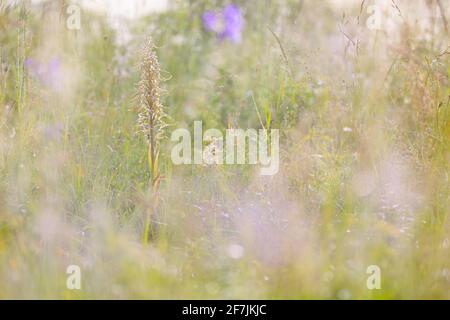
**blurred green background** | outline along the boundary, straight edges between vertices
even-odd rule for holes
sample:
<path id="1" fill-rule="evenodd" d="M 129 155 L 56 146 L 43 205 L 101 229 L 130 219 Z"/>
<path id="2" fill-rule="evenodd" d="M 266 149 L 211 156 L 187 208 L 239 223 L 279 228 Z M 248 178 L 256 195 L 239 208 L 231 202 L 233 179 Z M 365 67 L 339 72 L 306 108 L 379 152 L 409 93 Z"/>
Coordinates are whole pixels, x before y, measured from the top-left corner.
<path id="1" fill-rule="evenodd" d="M 115 1 L 0 1 L 0 298 L 113 299 L 201 298 L 306 299 L 450 299 L 449 143 L 450 131 L 449 3 L 445 1 L 331 1 L 255 0 L 234 1 L 243 21 L 238 42 L 220 36 L 224 21 L 217 22 L 218 33 L 207 29 L 202 18 L 206 11 L 219 16 L 230 1 L 129 1 L 130 7 L 120 7 Z M 153 38 L 162 71 L 162 102 L 171 119 L 167 137 L 174 128 L 192 128 L 194 120 L 202 120 L 204 128 L 272 128 L 280 130 L 280 170 L 275 176 L 260 176 L 257 165 L 222 166 L 173 165 L 170 159 L 171 139 L 161 141 L 160 165 L 162 177 L 159 193 L 160 204 L 152 218 L 152 238 L 145 244 L 142 240 L 145 217 L 154 200 L 150 193 L 146 142 L 137 127 L 140 47 L 149 36 Z M 82 290 L 69 290 L 66 286 L 68 265 L 80 265 Z M 366 284 L 370 264 L 381 269 L 381 289 L 369 290 Z M 74 4 L 80 9 L 80 28 L 70 29 L 68 8 Z M 372 29 L 373 9 L 378 11 L 379 25 Z"/>

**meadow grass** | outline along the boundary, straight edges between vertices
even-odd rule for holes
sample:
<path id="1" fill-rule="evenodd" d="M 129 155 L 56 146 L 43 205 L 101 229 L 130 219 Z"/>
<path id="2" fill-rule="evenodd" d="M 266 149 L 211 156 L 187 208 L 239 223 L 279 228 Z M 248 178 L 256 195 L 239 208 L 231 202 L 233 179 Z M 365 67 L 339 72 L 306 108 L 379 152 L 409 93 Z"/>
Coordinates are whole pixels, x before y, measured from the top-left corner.
<path id="1" fill-rule="evenodd" d="M 197 298 L 316 299 L 450 299 L 449 141 L 450 137 L 449 35 L 443 17 L 450 17 L 448 3 L 395 1 L 396 6 L 383 11 L 382 30 L 371 30 L 366 26 L 368 1 L 351 1 L 344 7 L 326 1 L 248 1 L 234 1 L 244 12 L 245 23 L 240 44 L 220 40 L 203 29 L 201 15 L 206 10 L 218 10 L 224 1 L 174 1 L 167 11 L 124 22 L 120 30 L 114 29 L 104 16 L 83 10 L 81 30 L 66 29 L 65 2 L 51 1 L 45 7 L 25 1 L 14 7 L 0 6 L 0 298 L 113 299 Z M 161 68 L 161 103 L 170 118 L 168 132 L 176 128 L 192 128 L 194 120 L 201 120 L 207 128 L 275 128 L 280 130 L 280 170 L 275 176 L 260 176 L 257 165 L 173 165 L 170 157 L 171 139 L 161 140 L 159 156 L 157 173 L 149 166 L 147 138 L 139 132 L 138 117 L 142 107 L 136 97 L 140 76 L 140 48 L 150 36 Z M 68 290 L 66 267 L 75 264 L 82 269 L 82 290 Z M 370 264 L 381 268 L 381 290 L 369 290 L 366 284 Z M 53 71 L 48 62 L 57 57 L 58 69 Z M 157 198 L 151 185 L 158 176 Z M 33 69 L 29 59 L 41 67 Z"/>

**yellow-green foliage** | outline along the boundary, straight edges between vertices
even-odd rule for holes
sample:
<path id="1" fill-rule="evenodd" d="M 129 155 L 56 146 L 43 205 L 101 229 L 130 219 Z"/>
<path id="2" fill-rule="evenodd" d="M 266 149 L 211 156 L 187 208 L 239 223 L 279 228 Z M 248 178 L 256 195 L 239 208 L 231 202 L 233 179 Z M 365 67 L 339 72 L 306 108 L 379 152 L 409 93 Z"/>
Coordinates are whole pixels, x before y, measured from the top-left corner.
<path id="1" fill-rule="evenodd" d="M 449 39 L 442 15 L 450 19 L 448 2 L 441 1 L 443 13 L 435 1 L 399 1 L 382 14 L 381 30 L 371 30 L 366 26 L 368 1 L 314 1 L 235 1 L 244 12 L 245 24 L 241 43 L 222 42 L 202 28 L 201 13 L 220 7 L 223 1 L 174 1 L 170 10 L 133 19 L 114 29 L 104 16 L 83 9 L 81 30 L 67 29 L 64 2 L 51 1 L 45 6 L 28 2 L 0 10 L 0 298 L 56 298 L 60 299 L 117 298 L 267 298 L 387 299 L 450 298 L 450 192 L 449 188 L 450 138 Z M 173 165 L 170 159 L 171 140 L 163 140 L 167 113 L 174 128 L 192 128 L 193 120 L 202 120 L 204 128 L 280 128 L 280 171 L 274 177 L 259 176 L 256 165 L 227 166 Z M 68 290 L 66 268 L 75 263 L 82 271 L 82 290 Z M 366 270 L 371 264 L 381 267 L 381 290 L 368 290 Z M 55 81 L 42 81 L 52 59 L 59 62 Z M 28 59 L 44 66 L 38 73 Z M 140 49 L 150 35 L 152 40 L 139 55 Z"/>

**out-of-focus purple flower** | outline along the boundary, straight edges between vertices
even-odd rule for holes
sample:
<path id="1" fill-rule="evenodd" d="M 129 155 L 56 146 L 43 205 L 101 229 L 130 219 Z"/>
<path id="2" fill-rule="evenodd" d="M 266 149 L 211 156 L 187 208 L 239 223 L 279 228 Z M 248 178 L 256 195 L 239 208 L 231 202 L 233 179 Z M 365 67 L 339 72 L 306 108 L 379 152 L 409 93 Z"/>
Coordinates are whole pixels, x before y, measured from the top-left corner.
<path id="1" fill-rule="evenodd" d="M 41 83 L 54 89 L 58 91 L 61 89 L 62 72 L 61 71 L 61 60 L 57 57 L 52 57 L 49 61 L 45 63 L 31 58 L 26 59 L 24 63 L 25 67 L 30 71 L 31 75 L 38 79 Z"/>
<path id="2" fill-rule="evenodd" d="M 63 124 L 58 122 L 59 123 L 48 124 L 44 126 L 41 127 L 41 131 L 43 136 L 46 140 L 51 141 L 59 141 L 61 138 L 63 134 L 64 129 L 64 125 Z"/>
<path id="3" fill-rule="evenodd" d="M 204 28 L 209 32 L 214 32 L 221 41 L 227 39 L 233 42 L 237 43 L 241 41 L 241 35 L 244 24 L 244 21 L 242 13 L 240 9 L 236 4 L 230 4 L 225 6 L 222 10 L 218 12 L 206 11 L 202 16 L 202 20 Z"/>
<path id="4" fill-rule="evenodd" d="M 223 10 L 223 15 L 224 23 L 225 27 L 223 31 L 220 35 L 221 38 L 226 38 L 232 41 L 237 43 L 241 41 L 241 31 L 243 27 L 243 19 L 242 14 L 238 6 L 233 4 L 228 4 Z"/>
<path id="5" fill-rule="evenodd" d="M 202 18 L 203 25 L 206 30 L 210 32 L 217 32 L 218 25 L 219 19 L 218 15 L 214 12 L 210 11 L 207 11 L 203 13 Z"/>

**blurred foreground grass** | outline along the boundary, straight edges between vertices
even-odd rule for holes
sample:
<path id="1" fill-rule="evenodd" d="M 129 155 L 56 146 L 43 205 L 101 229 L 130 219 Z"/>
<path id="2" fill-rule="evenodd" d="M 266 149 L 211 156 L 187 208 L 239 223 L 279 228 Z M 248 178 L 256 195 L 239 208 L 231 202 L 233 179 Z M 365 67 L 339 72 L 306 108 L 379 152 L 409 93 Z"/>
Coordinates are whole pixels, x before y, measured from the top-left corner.
<path id="1" fill-rule="evenodd" d="M 366 27 L 368 2 L 277 1 L 234 1 L 244 13 L 245 23 L 241 42 L 220 41 L 203 29 L 201 15 L 206 10 L 219 10 L 225 1 L 174 1 L 167 11 L 124 22 L 116 29 L 103 16 L 82 9 L 81 30 L 66 29 L 66 1 L 52 1 L 36 4 L 21 0 L 14 6 L 0 5 L 0 298 L 47 298 L 70 299 L 105 298 L 269 298 L 385 299 L 450 298 L 449 143 L 450 136 L 449 39 L 444 17 L 450 18 L 449 5 L 443 1 L 396 1 L 397 7 L 384 6 L 380 31 Z M 192 128 L 194 120 L 202 120 L 204 128 L 261 128 L 261 123 L 281 131 L 280 173 L 272 177 L 260 176 L 256 166 L 174 166 L 170 160 L 171 141 L 164 142 L 160 162 L 163 178 L 160 191 L 161 205 L 152 222 L 154 234 L 148 245 L 141 244 L 145 213 L 151 205 L 146 145 L 137 128 L 138 49 L 150 34 L 154 40 L 165 80 L 163 102 L 172 119 L 172 128 Z M 81 266 L 82 290 L 66 289 L 66 267 L 73 264 Z M 372 264 L 381 267 L 381 290 L 368 290 L 366 268 Z"/>

